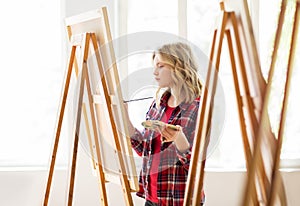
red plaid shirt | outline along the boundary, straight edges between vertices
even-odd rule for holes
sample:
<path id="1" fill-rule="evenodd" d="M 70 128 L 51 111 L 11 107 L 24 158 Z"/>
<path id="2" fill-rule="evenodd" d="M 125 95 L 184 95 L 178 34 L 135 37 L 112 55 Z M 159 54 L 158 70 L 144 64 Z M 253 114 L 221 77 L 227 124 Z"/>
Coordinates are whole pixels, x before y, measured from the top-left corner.
<path id="1" fill-rule="evenodd" d="M 168 124 L 179 125 L 182 127 L 183 131 L 191 146 L 190 149 L 183 153 L 178 150 L 173 142 L 162 143 L 160 150 L 160 163 L 158 167 L 157 194 L 160 206 L 164 202 L 169 206 L 181 206 L 183 205 L 185 189 L 187 178 L 191 155 L 191 151 L 195 132 L 195 128 L 199 105 L 199 97 L 189 104 L 183 103 L 175 108 L 169 120 Z M 131 138 L 131 143 L 133 148 L 137 153 L 138 155 L 143 157 L 143 162 L 139 180 L 140 189 L 137 193 L 138 196 L 145 198 L 148 192 L 150 169 L 153 158 L 153 153 L 152 140 L 160 134 L 149 129 L 145 129 L 141 132 L 136 129 L 135 134 Z M 160 108 L 157 108 L 154 100 L 149 110 L 146 115 L 146 120 L 160 120 L 164 113 L 170 93 L 166 92 L 162 97 L 160 101 Z M 202 198 L 204 202 L 204 193 L 202 193 Z"/>

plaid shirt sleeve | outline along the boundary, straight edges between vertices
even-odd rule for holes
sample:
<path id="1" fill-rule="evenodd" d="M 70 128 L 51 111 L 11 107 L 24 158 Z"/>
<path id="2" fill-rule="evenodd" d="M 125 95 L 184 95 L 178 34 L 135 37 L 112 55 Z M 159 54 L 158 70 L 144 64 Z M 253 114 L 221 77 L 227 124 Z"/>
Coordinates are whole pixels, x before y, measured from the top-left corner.
<path id="1" fill-rule="evenodd" d="M 199 103 L 200 102 L 196 101 L 188 107 L 183 114 L 180 119 L 180 124 L 183 128 L 183 132 L 185 135 L 190 145 L 190 147 L 187 151 L 181 152 L 176 148 L 176 152 L 179 160 L 182 164 L 185 169 L 188 170 L 189 168 L 191 156 L 191 153 L 193 145 L 197 120 L 198 109 Z"/>
<path id="2" fill-rule="evenodd" d="M 132 148 L 134 149 L 139 156 L 142 156 L 144 145 L 143 136 L 141 132 L 136 129 L 135 128 L 135 132 L 134 134 L 130 139 Z"/>
<path id="3" fill-rule="evenodd" d="M 130 138 L 132 148 L 134 149 L 139 156 L 142 156 L 143 152 L 145 152 L 145 147 L 147 143 L 147 138 L 145 137 L 149 136 L 149 130 L 145 130 L 145 128 L 141 133 L 139 130 L 135 129 L 135 132 Z M 154 113 L 157 112 L 155 108 L 155 101 L 153 101 L 147 113 L 146 114 L 146 120 L 150 119 L 151 115 L 152 117 Z"/>

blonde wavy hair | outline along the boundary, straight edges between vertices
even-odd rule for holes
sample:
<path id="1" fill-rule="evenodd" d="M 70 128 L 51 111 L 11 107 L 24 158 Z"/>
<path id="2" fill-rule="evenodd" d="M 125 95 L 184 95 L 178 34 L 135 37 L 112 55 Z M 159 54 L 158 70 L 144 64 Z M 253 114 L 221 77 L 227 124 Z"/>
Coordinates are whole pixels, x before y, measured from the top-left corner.
<path id="1" fill-rule="evenodd" d="M 171 73 L 171 77 L 173 81 L 174 85 L 174 89 L 173 94 L 177 102 L 191 103 L 195 98 L 200 96 L 201 92 L 202 85 L 199 78 L 197 74 L 198 66 L 193 53 L 189 45 L 181 42 L 166 44 L 159 48 L 153 54 L 152 58 L 153 60 L 158 53 L 166 63 L 173 69 Z M 156 102 L 159 107 L 160 92 L 162 88 L 158 88 L 156 95 Z M 167 91 L 169 91 L 169 87 Z"/>

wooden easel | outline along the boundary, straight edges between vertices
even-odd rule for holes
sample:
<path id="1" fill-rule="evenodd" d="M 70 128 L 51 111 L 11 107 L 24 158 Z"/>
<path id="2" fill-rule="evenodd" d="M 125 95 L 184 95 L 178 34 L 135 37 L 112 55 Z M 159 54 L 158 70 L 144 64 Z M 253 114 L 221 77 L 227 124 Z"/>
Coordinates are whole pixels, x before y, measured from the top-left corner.
<path id="1" fill-rule="evenodd" d="M 64 89 L 60 107 L 55 139 L 46 190 L 45 194 L 44 205 L 48 205 L 49 198 L 55 163 L 56 156 L 64 114 L 70 83 L 71 75 L 74 68 L 75 67 L 77 75 L 78 73 L 78 65 L 76 59 L 76 49 L 81 47 L 80 54 L 81 58 L 79 62 L 81 66 L 81 76 L 79 80 L 78 102 L 75 120 L 75 130 L 73 148 L 72 163 L 69 187 L 68 206 L 72 205 L 75 178 L 77 154 L 80 128 L 81 117 L 82 111 L 84 114 L 85 122 L 88 126 L 86 107 L 83 101 L 84 90 L 86 87 L 89 106 L 95 146 L 96 150 L 96 157 L 92 157 L 98 173 L 101 204 L 104 205 L 108 205 L 107 196 L 105 185 L 106 180 L 105 173 L 101 160 L 102 160 L 97 124 L 95 110 L 94 94 L 92 93 L 88 68 L 87 63 L 88 58 L 91 53 L 90 44 L 93 46 L 92 53 L 96 58 L 97 64 L 96 66 L 100 75 L 101 82 L 103 93 L 109 116 L 109 121 L 113 134 L 115 152 L 118 160 L 119 170 L 119 175 L 122 187 L 123 194 L 125 199 L 126 205 L 133 205 L 131 193 L 137 186 L 137 180 L 129 181 L 129 177 L 126 170 L 126 162 L 122 155 L 123 151 L 121 134 L 117 127 L 114 116 L 115 115 L 114 110 L 116 106 L 112 99 L 114 99 L 114 94 L 112 91 L 113 83 L 109 81 L 115 80 L 117 85 L 119 80 L 116 65 L 112 65 L 114 78 L 109 74 L 107 75 L 105 70 L 103 61 L 105 57 L 101 54 L 96 34 L 92 32 L 77 34 L 72 35 L 69 31 L 70 41 L 72 46 L 66 78 L 64 84 Z M 111 34 L 110 34 L 106 8 L 102 8 L 101 14 L 103 14 L 105 27 L 105 32 L 107 32 L 108 40 L 111 41 Z M 111 57 L 114 57 L 112 45 L 109 43 L 109 50 Z M 90 15 L 87 20 L 91 20 Z M 117 97 L 122 97 L 119 93 Z M 90 137 L 88 142 L 91 142 Z"/>
<path id="2" fill-rule="evenodd" d="M 300 12 L 300 1 L 296 1 L 295 5 L 294 22 L 292 30 L 292 34 L 290 46 L 290 50 L 288 59 L 287 72 L 284 91 L 283 104 L 281 114 L 279 130 L 277 136 L 277 144 L 274 151 L 274 162 L 272 166 L 272 171 L 270 179 L 270 186 L 268 189 L 268 198 L 264 205 L 272 206 L 276 204 L 276 195 L 282 191 L 282 182 L 279 169 L 281 149 L 282 145 L 285 122 L 287 109 L 287 105 L 289 93 L 291 79 L 296 47 L 297 43 L 297 38 L 299 30 Z M 269 84 L 267 88 L 264 104 L 261 122 L 258 133 L 256 142 L 257 141 L 254 153 L 254 156 L 250 172 L 249 171 L 248 179 L 243 201 L 244 205 L 250 200 L 249 194 L 251 194 L 253 190 L 254 186 L 255 173 L 256 169 L 260 163 L 260 159 L 258 159 L 259 151 L 263 143 L 264 134 L 264 130 L 263 126 L 266 121 L 268 121 L 268 106 L 271 89 L 271 85 L 274 74 L 277 55 L 280 39 L 281 37 L 286 8 L 287 2 L 286 0 L 283 0 L 281 4 L 281 8 L 279 16 L 278 25 L 275 37 L 274 45 L 274 49 L 272 55 L 268 80 Z M 281 205 L 287 205 L 286 197 L 283 197 L 285 201 L 280 201 Z"/>
<path id="3" fill-rule="evenodd" d="M 102 59 L 101 63 L 106 70 L 103 72 L 94 73 L 92 77 L 99 77 L 98 79 L 93 78 L 91 82 L 94 90 L 93 96 L 96 112 L 98 126 L 102 136 L 109 137 L 115 137 L 118 133 L 121 145 L 121 152 L 128 156 L 124 158 L 130 185 L 133 192 L 138 189 L 138 183 L 135 165 L 131 147 L 130 138 L 127 136 L 128 132 L 128 127 L 125 121 L 123 121 L 125 112 L 123 106 L 123 98 L 122 93 L 119 87 L 120 83 L 115 56 L 112 37 L 109 24 L 108 13 L 106 7 L 103 8 L 79 14 L 66 19 L 66 24 L 69 38 L 77 34 L 84 33 L 88 31 L 94 32 L 98 43 Z M 110 99 L 106 100 L 100 98 L 105 95 L 99 93 L 99 83 L 104 73 L 105 75 Z M 107 111 L 111 108 L 107 107 L 112 107 L 112 112 L 115 117 L 115 121 L 118 127 L 118 132 L 114 132 L 110 124 L 105 124 L 110 117 Z M 90 124 L 88 122 L 85 111 L 86 111 L 84 102 L 83 105 L 83 110 L 85 117 L 85 125 L 87 129 L 87 134 L 90 145 L 92 159 L 94 159 L 91 144 L 93 144 L 92 137 L 88 134 Z M 119 183 L 118 178 L 116 178 L 108 172 L 106 172 L 106 180 Z M 114 154 L 109 154 L 119 159 L 118 155 L 120 154 L 120 150 L 114 147 Z M 78 74 L 78 65 L 75 58 L 75 65 L 74 63 L 75 70 Z M 112 140 L 111 145 L 115 145 L 115 140 L 107 138 L 106 137 L 104 141 Z M 94 67 L 97 68 L 100 61 L 96 54 L 97 59 Z M 107 153 L 105 145 L 100 152 Z M 107 160 L 104 158 L 103 163 L 106 167 Z M 107 114 L 107 119 L 100 119 Z M 120 170 L 120 167 L 114 169 Z M 103 154 L 102 157 L 106 157 Z"/>
<path id="4" fill-rule="evenodd" d="M 48 179 L 46 192 L 44 201 L 44 205 L 48 205 L 48 201 L 50 192 L 51 185 L 54 169 L 55 163 L 55 159 L 57 151 L 61 129 L 67 97 L 70 84 L 70 79 L 72 72 L 75 59 L 76 47 L 82 47 L 84 52 L 81 59 L 82 67 L 82 75 L 80 79 L 79 78 L 80 83 L 77 112 L 75 121 L 76 123 L 75 129 L 72 160 L 72 164 L 69 188 L 68 205 L 72 205 L 74 186 L 75 175 L 76 167 L 77 151 L 78 147 L 79 135 L 81 116 L 81 112 L 83 107 L 83 95 L 85 83 L 87 88 L 89 100 L 89 103 L 92 104 L 91 98 L 91 92 L 88 73 L 87 68 L 87 63 L 88 53 L 91 36 L 91 34 L 85 34 L 80 37 L 84 42 L 79 41 L 77 36 L 77 42 L 73 42 L 71 52 L 68 69 L 67 75 L 64 87 L 64 93 L 61 106 L 58 124 L 53 152 L 49 175 Z M 98 166 L 98 171 L 100 176 L 100 180 L 99 182 L 101 190 L 101 199 L 104 205 L 107 205 L 107 197 L 104 183 L 104 179 L 103 170 L 101 162 L 99 162 Z M 97 141 L 98 137 L 96 125 L 94 117 L 93 119 L 93 129 L 95 137 L 95 141 Z M 101 161 L 100 155 L 98 160 Z M 92 118 L 94 116 L 92 113 Z M 93 112 L 93 110 L 90 111 Z"/>
<path id="5" fill-rule="evenodd" d="M 73 148 L 72 163 L 71 174 L 69 188 L 69 192 L 68 205 L 72 205 L 75 177 L 76 167 L 77 153 L 79 138 L 81 115 L 82 108 L 83 102 L 83 93 L 85 84 L 88 92 L 89 106 L 93 109 L 93 99 L 90 86 L 90 82 L 88 73 L 87 62 L 89 46 L 91 40 L 96 52 L 98 48 L 95 34 L 91 33 L 83 34 L 84 44 L 79 46 L 84 47 L 84 53 L 82 61 L 82 75 L 80 79 L 80 86 L 79 91 L 77 113 L 75 121 L 76 122 Z M 108 205 L 106 192 L 105 185 L 105 180 L 101 160 L 96 123 L 94 111 L 95 110 L 91 109 L 91 113 L 93 129 L 96 144 L 98 173 L 100 177 L 99 180 L 101 194 L 101 200 L 103 205 Z M 120 157 L 121 172 L 122 176 L 121 178 L 123 186 L 124 194 L 126 198 L 127 205 L 133 205 L 132 200 L 130 186 L 126 178 L 126 173 L 124 164 L 122 161 L 122 157 Z M 76 45 L 73 45 L 72 48 L 70 62 L 69 64 L 67 81 L 66 81 L 64 94 L 67 94 L 70 81 L 70 77 L 69 77 L 72 72 L 72 66 L 74 62 L 75 57 Z M 51 184 L 52 176 L 54 170 L 54 166 L 55 162 L 52 160 L 51 164 L 47 187 L 47 191 L 45 197 L 44 205 L 47 205 L 48 201 Z M 67 95 L 63 95 L 63 105 L 60 114 L 59 124 L 59 128 L 61 128 L 62 119 L 63 117 L 65 104 Z M 55 151 L 57 150 L 60 131 L 61 129 L 57 130 L 57 135 L 55 147 Z M 106 96 L 109 100 L 110 96 L 108 95 L 107 86 L 104 80 L 102 82 L 106 92 Z M 120 144 L 117 140 L 116 144 L 121 152 Z M 114 123 L 112 123 L 114 127 L 116 127 Z M 53 154 L 52 158 L 56 156 Z M 110 120 L 113 122 L 113 119 Z M 100 55 L 99 58 L 100 61 Z"/>
<path id="6" fill-rule="evenodd" d="M 188 182 L 185 194 L 184 205 L 200 205 L 201 199 L 201 191 L 203 187 L 204 172 L 206 157 L 206 152 L 209 142 L 209 131 L 211 123 L 211 117 L 213 110 L 214 97 L 217 81 L 217 74 L 219 70 L 220 60 L 224 37 L 226 37 L 228 46 L 236 95 L 237 106 L 246 162 L 247 172 L 251 171 L 251 165 L 253 159 L 256 142 L 255 138 L 257 134 L 261 116 L 260 117 L 261 106 L 255 102 L 252 88 L 256 88 L 258 95 L 258 102 L 262 103 L 264 99 L 264 94 L 265 86 L 261 75 L 257 52 L 256 52 L 253 34 L 247 35 L 235 14 L 235 12 L 225 12 L 223 1 L 221 7 L 222 12 L 218 28 L 215 30 L 210 55 L 211 64 L 209 66 L 205 84 L 202 94 L 202 100 L 198 116 L 198 126 L 194 143 L 190 168 L 188 178 Z M 269 173 L 265 169 L 264 164 L 270 164 L 263 161 L 261 150 L 255 150 L 259 161 L 253 181 L 253 191 L 249 195 L 249 202 L 245 202 L 241 205 L 260 205 L 259 201 L 267 201 L 267 191 L 270 187 L 270 183 L 268 180 Z M 272 144 L 272 149 L 276 143 L 272 142 L 274 138 L 269 130 L 265 139 Z M 283 203 L 286 201 L 284 189 L 280 183 L 282 195 L 278 195 Z M 273 151 L 268 151 L 270 156 L 273 161 Z M 249 58 L 250 63 L 246 64 L 244 57 Z M 268 122 L 264 122 L 268 131 L 270 128 Z M 253 51 L 249 50 L 249 46 L 255 47 Z"/>
<path id="7" fill-rule="evenodd" d="M 278 190 L 280 186 L 280 181 L 279 168 L 281 149 L 283 138 L 283 134 L 286 116 L 288 101 L 292 72 L 296 50 L 298 31 L 299 33 L 300 9 L 300 1 L 298 0 L 296 3 L 296 7 L 294 17 L 294 21 L 292 35 L 291 47 L 289 57 L 288 63 L 286 80 L 285 89 L 285 93 L 283 101 L 283 105 L 280 123 L 280 129 L 278 132 L 278 140 L 279 144 L 277 148 L 276 147 L 275 160 L 273 174 L 273 179 L 270 191 L 269 204 L 271 206 L 275 205 L 275 200 L 276 196 L 274 195 Z M 281 22 L 280 27 L 282 27 L 282 23 Z M 273 64 L 271 68 L 275 67 L 274 66 Z"/>

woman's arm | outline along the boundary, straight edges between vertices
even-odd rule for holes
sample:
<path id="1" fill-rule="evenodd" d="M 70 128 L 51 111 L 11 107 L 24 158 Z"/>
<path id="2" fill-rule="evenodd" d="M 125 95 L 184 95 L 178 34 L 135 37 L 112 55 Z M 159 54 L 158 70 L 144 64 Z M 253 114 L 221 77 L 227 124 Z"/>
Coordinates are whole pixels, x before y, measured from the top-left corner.
<path id="1" fill-rule="evenodd" d="M 126 122 L 128 129 L 128 133 L 130 134 L 128 134 L 130 137 L 134 135 L 135 131 L 135 127 L 133 125 L 130 119 L 128 111 L 128 107 L 127 103 L 124 103 L 124 107 L 125 115 L 124 114 L 125 119 L 124 121 Z"/>
<path id="2" fill-rule="evenodd" d="M 182 130 L 182 127 L 176 124 L 177 130 L 171 129 L 173 128 L 168 128 L 168 126 L 166 126 L 162 129 L 161 133 L 164 142 L 174 142 L 177 149 L 181 152 L 185 152 L 190 148 L 190 144 L 187 139 L 185 135 Z"/>
<path id="3" fill-rule="evenodd" d="M 142 143 L 143 136 L 133 125 L 130 119 L 128 111 L 128 106 L 126 102 L 124 105 L 125 116 L 124 114 L 124 118 L 125 117 L 124 121 L 126 122 L 128 129 L 128 135 L 129 135 L 132 148 L 134 149 L 139 156 L 142 156 L 143 148 L 143 141 Z"/>
<path id="4" fill-rule="evenodd" d="M 198 126 L 197 124 L 197 120 L 199 104 L 199 100 L 195 100 L 192 104 L 189 105 L 189 107 L 185 109 L 185 112 L 181 113 L 180 117 L 174 121 L 176 125 L 176 122 L 182 126 L 176 126 L 181 129 L 178 130 L 180 131 L 175 132 L 173 137 L 168 140 L 173 141 L 173 144 L 176 150 L 176 154 L 179 160 L 182 164 L 184 168 L 189 169 L 189 165 L 191 157 L 192 150 L 195 133 L 196 127 Z M 163 135 L 167 136 L 168 134 L 164 133 Z M 168 131 L 169 134 L 171 131 Z"/>

